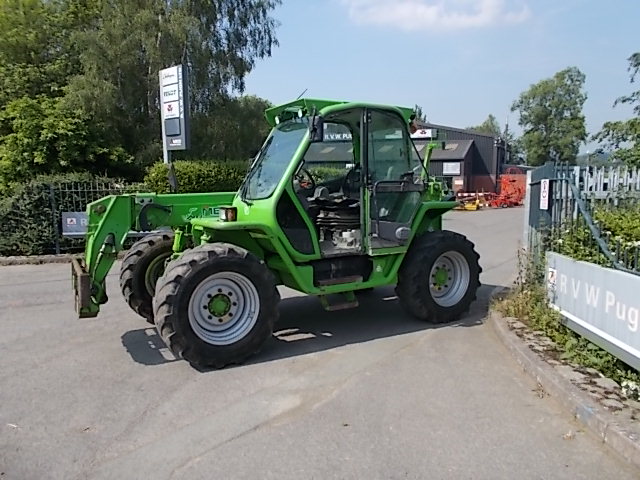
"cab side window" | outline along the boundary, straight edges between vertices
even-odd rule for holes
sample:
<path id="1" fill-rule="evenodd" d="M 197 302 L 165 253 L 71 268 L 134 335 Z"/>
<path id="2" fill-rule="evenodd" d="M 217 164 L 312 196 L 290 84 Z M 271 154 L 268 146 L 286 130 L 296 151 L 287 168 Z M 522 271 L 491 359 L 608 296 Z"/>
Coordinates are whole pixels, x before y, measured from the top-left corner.
<path id="1" fill-rule="evenodd" d="M 403 119 L 394 114 L 376 111 L 370 111 L 369 116 L 368 147 L 368 165 L 369 177 L 374 184 L 379 181 L 387 181 L 400 180 L 405 175 L 419 165 L 419 159 L 415 158 Z"/>

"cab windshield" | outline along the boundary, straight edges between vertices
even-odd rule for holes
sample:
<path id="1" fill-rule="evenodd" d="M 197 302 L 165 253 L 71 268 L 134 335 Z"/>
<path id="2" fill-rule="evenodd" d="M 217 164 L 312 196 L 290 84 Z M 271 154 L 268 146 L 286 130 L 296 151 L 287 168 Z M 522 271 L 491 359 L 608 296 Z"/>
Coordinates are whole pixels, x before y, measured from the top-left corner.
<path id="1" fill-rule="evenodd" d="M 304 118 L 284 122 L 275 127 L 254 162 L 240 190 L 242 200 L 254 200 L 265 199 L 272 195 L 283 176 L 295 152 L 308 131 L 308 120 Z"/>

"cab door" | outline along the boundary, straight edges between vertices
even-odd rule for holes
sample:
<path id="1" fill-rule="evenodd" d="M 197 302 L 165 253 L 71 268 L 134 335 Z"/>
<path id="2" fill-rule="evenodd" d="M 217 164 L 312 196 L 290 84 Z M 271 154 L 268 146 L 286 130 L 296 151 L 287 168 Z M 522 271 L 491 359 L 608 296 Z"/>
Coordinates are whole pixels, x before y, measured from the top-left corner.
<path id="1" fill-rule="evenodd" d="M 411 224 L 420 205 L 425 187 L 422 180 L 420 158 L 415 153 L 413 144 L 408 132 L 405 120 L 397 112 L 374 109 L 366 109 L 364 115 L 365 131 L 362 140 L 362 150 L 365 167 L 366 190 L 365 195 L 369 213 L 367 233 L 367 242 L 369 253 L 373 254 L 383 248 L 404 247 L 409 239 Z"/>

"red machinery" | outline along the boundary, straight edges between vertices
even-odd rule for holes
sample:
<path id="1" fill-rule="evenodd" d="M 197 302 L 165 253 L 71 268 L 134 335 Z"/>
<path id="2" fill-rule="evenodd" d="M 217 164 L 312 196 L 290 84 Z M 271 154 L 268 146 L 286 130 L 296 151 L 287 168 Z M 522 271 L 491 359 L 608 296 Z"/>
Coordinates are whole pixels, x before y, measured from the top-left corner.
<path id="1" fill-rule="evenodd" d="M 511 166 L 505 173 L 500 176 L 500 184 L 499 193 L 491 198 L 489 202 L 489 205 L 495 208 L 504 208 L 518 206 L 523 204 L 526 189 L 525 187 L 526 177 L 520 169 Z"/>

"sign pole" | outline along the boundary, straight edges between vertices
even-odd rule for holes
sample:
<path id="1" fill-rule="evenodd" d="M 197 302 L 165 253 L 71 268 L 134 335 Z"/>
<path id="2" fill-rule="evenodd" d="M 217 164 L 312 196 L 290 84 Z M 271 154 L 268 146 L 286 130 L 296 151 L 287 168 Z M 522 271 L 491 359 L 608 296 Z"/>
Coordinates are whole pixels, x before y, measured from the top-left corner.
<path id="1" fill-rule="evenodd" d="M 177 180 L 171 159 L 171 154 L 167 147 L 167 140 L 165 127 L 165 123 L 164 119 L 161 123 L 162 134 L 163 152 L 163 163 L 166 165 L 167 169 L 168 180 L 171 193 L 177 193 Z"/>
<path id="2" fill-rule="evenodd" d="M 181 64 L 164 69 L 159 72 L 161 120 L 163 147 L 163 163 L 167 165 L 170 188 L 174 194 L 177 190 L 177 181 L 171 158 L 171 150 L 185 150 L 189 148 L 190 136 L 188 81 L 188 71 Z"/>
<path id="3" fill-rule="evenodd" d="M 164 124 L 163 126 L 162 131 L 163 141 L 163 163 L 168 165 L 171 161 L 171 155 L 167 148 L 167 144 L 166 137 L 164 133 Z"/>

